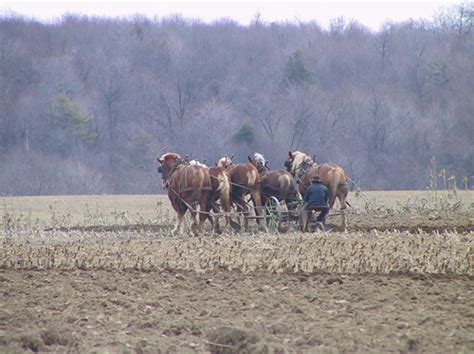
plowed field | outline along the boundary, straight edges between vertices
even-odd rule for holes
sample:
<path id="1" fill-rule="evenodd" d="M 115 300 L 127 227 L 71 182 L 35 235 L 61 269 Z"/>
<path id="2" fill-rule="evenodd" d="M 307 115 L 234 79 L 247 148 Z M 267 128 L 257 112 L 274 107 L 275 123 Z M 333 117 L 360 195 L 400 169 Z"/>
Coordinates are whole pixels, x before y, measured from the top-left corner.
<path id="1" fill-rule="evenodd" d="M 171 217 L 165 201 L 142 197 L 111 197 L 92 197 L 84 209 L 85 197 L 5 198 L 0 249 L 0 352 L 160 353 L 193 352 L 238 353 L 309 352 L 313 353 L 394 352 L 447 353 L 474 352 L 474 279 L 473 262 L 474 244 L 472 194 L 467 192 L 458 206 L 457 201 L 440 203 L 435 207 L 412 202 L 422 194 L 369 194 L 370 203 L 355 201 L 348 231 L 337 232 L 338 216 L 328 220 L 335 228 L 332 232 L 271 234 L 258 232 L 215 235 L 206 231 L 199 237 L 191 237 L 186 233 L 178 237 L 170 237 Z"/>

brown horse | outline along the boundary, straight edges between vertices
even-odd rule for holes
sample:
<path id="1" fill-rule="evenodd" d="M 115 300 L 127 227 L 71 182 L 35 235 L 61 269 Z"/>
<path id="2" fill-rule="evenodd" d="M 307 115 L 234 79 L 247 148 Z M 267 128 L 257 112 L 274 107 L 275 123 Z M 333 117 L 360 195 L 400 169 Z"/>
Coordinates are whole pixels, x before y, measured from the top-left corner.
<path id="1" fill-rule="evenodd" d="M 209 201 L 212 188 L 208 169 L 200 166 L 190 165 L 183 160 L 180 155 L 173 153 L 166 153 L 156 160 L 161 164 L 158 168 L 158 172 L 162 173 L 163 185 L 167 190 L 173 208 L 179 217 L 176 225 L 172 232 L 173 236 L 178 233 L 185 214 L 188 209 L 190 210 L 193 222 L 192 221 L 191 229 L 194 235 L 198 234 L 204 222 L 207 218 L 213 223 L 209 213 L 210 205 Z M 196 221 L 196 208 L 198 204 L 200 208 L 199 219 L 199 227 Z"/>
<path id="2" fill-rule="evenodd" d="M 209 173 L 211 180 L 211 185 L 212 189 L 210 197 L 210 201 L 212 210 L 216 213 L 218 213 L 219 209 L 217 205 L 217 201 L 221 201 L 220 202 L 221 209 L 225 212 L 229 214 L 231 205 L 231 186 L 230 181 L 225 169 L 222 167 L 214 166 L 209 168 Z M 220 231 L 219 222 L 217 217 L 215 220 L 215 228 Z M 228 228 L 230 220 L 228 215 L 225 216 L 226 224 L 225 228 Z"/>
<path id="3" fill-rule="evenodd" d="M 253 157 L 256 163 L 256 166 L 261 178 L 261 184 L 262 204 L 265 205 L 267 199 L 271 197 L 277 198 L 280 202 L 285 201 L 288 209 L 294 207 L 294 203 L 291 203 L 301 199 L 297 190 L 296 190 L 293 176 L 289 172 L 282 170 L 269 170 L 268 163 L 269 163 L 261 153 L 255 153 Z"/>
<path id="4" fill-rule="evenodd" d="M 260 210 L 262 205 L 260 188 L 261 188 L 260 176 L 257 169 L 255 160 L 248 156 L 249 163 L 245 164 L 240 164 L 234 165 L 232 159 L 226 156 L 224 156 L 215 164 L 220 167 L 225 168 L 231 184 L 231 200 L 236 206 L 238 212 L 243 212 L 248 215 L 249 209 L 244 197 L 250 194 L 252 200 L 254 204 L 255 213 L 257 217 L 260 216 L 261 212 Z M 248 219 L 244 217 L 244 227 L 247 232 L 248 229 Z M 259 218 L 257 218 L 257 223 L 261 226 Z"/>
<path id="5" fill-rule="evenodd" d="M 344 170 L 338 165 L 333 163 L 317 165 L 309 155 L 298 151 L 293 152 L 289 151 L 289 157 L 285 162 L 285 166 L 290 173 L 299 181 L 299 190 L 302 196 L 304 196 L 306 190 L 309 186 L 314 176 L 318 175 L 321 177 L 322 183 L 328 187 L 330 196 L 329 205 L 331 209 L 334 205 L 337 196 L 340 203 L 342 218 L 342 227 L 346 228 L 346 209 L 348 204 L 347 199 L 348 192 L 347 181 L 347 177 Z"/>
<path id="6" fill-rule="evenodd" d="M 231 187 L 229 179 L 224 168 L 216 166 L 209 167 L 204 163 L 205 159 L 202 163 L 198 159 L 194 159 L 189 161 L 189 165 L 200 166 L 209 169 L 209 174 L 211 179 L 211 183 L 212 191 L 211 189 L 209 204 L 210 202 L 210 208 L 215 212 L 213 213 L 218 213 L 222 210 L 227 213 L 231 212 L 230 211 L 230 195 Z M 219 217 L 215 216 L 214 223 L 215 221 L 215 230 L 220 233 Z M 225 216 L 226 224 L 226 228 L 229 226 L 230 220 L 228 215 Z M 220 206 L 218 203 L 220 200 Z"/>

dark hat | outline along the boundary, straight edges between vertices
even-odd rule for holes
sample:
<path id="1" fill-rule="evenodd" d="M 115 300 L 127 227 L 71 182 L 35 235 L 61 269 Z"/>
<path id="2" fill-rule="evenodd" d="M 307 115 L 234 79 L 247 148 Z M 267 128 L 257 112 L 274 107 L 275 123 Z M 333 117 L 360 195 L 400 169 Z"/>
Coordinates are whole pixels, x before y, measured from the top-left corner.
<path id="1" fill-rule="evenodd" d="M 319 182 L 321 182 L 321 177 L 319 175 L 315 175 L 317 176 L 314 176 L 311 180 L 312 183 Z"/>

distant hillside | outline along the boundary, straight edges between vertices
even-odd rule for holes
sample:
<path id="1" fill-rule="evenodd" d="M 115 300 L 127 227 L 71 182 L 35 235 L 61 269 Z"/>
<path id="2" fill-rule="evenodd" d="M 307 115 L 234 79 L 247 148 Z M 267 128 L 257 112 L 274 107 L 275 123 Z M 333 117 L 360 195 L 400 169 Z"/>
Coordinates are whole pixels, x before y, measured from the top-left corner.
<path id="1" fill-rule="evenodd" d="M 244 27 L 228 20 L 210 24 L 188 21 L 178 17 L 154 21 L 138 17 L 121 20 L 66 16 L 59 23 L 45 24 L 12 16 L 0 18 L 0 195 L 132 193 L 156 193 L 160 187 L 160 177 L 156 172 L 156 156 L 167 151 L 176 151 L 212 163 L 223 154 L 236 154 L 237 160 L 245 161 L 248 154 L 259 151 L 269 159 L 271 169 L 281 169 L 289 150 L 300 150 L 315 155 L 318 162 L 337 161 L 363 189 L 419 189 L 428 186 L 430 169 L 437 174 L 444 167 L 447 177 L 456 176 L 459 187 L 463 177 L 474 175 L 474 11 L 469 3 L 445 13 L 429 23 L 387 24 L 381 32 L 374 33 L 356 23 L 336 21 L 327 32 L 314 23 L 255 23 Z"/>

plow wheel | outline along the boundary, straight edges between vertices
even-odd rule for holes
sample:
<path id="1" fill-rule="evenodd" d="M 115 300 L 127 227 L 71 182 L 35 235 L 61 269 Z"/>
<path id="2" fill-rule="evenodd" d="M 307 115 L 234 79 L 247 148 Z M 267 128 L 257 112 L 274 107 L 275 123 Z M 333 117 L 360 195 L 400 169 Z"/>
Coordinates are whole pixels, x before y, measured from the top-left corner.
<path id="1" fill-rule="evenodd" d="M 274 232 L 279 232 L 281 225 L 281 216 L 282 208 L 280 203 L 277 198 L 271 197 L 266 200 L 264 207 L 265 207 L 264 212 L 264 219 L 267 227 L 269 231 Z"/>

